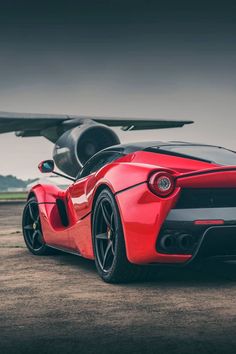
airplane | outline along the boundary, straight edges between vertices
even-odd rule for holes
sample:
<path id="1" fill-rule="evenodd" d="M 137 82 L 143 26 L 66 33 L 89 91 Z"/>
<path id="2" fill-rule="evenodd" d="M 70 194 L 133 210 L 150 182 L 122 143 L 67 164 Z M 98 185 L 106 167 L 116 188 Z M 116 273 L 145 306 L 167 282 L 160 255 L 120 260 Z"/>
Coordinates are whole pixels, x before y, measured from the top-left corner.
<path id="1" fill-rule="evenodd" d="M 33 137 L 42 136 L 54 143 L 53 158 L 57 167 L 68 176 L 75 177 L 89 158 L 99 151 L 110 146 L 120 144 L 120 141 L 117 135 L 110 127 L 121 127 L 123 131 L 171 128 L 183 127 L 185 125 L 195 123 L 190 120 L 169 120 L 142 118 L 125 118 L 113 117 L 85 116 L 54 114 L 40 114 L 22 113 L 0 112 L 0 133 L 14 132 L 17 137 Z"/>

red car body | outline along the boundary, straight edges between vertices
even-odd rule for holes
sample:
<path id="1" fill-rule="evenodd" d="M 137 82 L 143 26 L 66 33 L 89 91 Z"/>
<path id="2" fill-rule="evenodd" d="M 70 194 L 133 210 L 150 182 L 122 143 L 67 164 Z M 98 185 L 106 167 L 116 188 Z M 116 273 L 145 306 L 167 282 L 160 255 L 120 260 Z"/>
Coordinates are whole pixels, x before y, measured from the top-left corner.
<path id="1" fill-rule="evenodd" d="M 59 249 L 78 254 L 89 259 L 94 259 L 94 254 L 92 240 L 92 216 L 94 203 L 102 189 L 109 188 L 115 197 L 118 207 L 123 228 L 126 252 L 129 262 L 136 264 L 185 264 L 199 256 L 203 257 L 208 256 L 232 257 L 236 254 L 233 250 L 234 245 L 236 251 L 236 201 L 231 200 L 236 190 L 236 166 L 227 166 L 189 156 L 137 149 L 137 151 L 130 152 L 85 177 L 80 178 L 65 190 L 61 190 L 55 186 L 38 184 L 29 193 L 30 198 L 33 194 L 38 202 L 44 240 L 47 245 Z M 151 175 L 159 171 L 170 173 L 173 177 L 175 182 L 174 189 L 170 195 L 163 197 L 156 195 L 151 189 L 149 183 Z M 182 241 L 186 236 L 190 235 L 192 244 L 181 249 L 171 243 L 173 239 Z M 164 250 L 161 238 L 168 239 L 167 246 Z M 65 214 L 66 220 L 62 221 Z"/>

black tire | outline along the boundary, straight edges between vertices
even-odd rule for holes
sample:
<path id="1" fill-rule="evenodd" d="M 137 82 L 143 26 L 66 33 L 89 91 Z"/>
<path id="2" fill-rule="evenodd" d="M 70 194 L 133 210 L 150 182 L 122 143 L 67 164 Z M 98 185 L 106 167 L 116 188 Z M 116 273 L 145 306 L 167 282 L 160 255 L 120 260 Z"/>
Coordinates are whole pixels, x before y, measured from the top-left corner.
<path id="1" fill-rule="evenodd" d="M 43 238 L 43 235 L 41 227 L 38 204 L 36 198 L 32 196 L 28 201 L 24 208 L 23 212 L 22 223 L 22 228 L 24 240 L 26 245 L 30 252 L 36 255 L 45 255 L 50 253 L 49 247 L 48 249 Z"/>
<path id="2" fill-rule="evenodd" d="M 105 188 L 100 194 L 97 199 L 94 207 L 92 221 L 92 228 L 93 244 L 96 268 L 101 278 L 108 283 L 123 283 L 131 281 L 135 281 L 147 278 L 147 267 L 135 265 L 130 263 L 127 258 L 122 225 L 118 208 L 116 201 L 111 191 Z"/>

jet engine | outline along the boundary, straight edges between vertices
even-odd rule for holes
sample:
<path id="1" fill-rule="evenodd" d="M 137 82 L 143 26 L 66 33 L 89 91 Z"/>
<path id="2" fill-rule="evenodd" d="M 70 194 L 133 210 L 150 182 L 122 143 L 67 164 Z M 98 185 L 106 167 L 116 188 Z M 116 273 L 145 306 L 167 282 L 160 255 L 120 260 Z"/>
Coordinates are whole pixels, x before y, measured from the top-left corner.
<path id="1" fill-rule="evenodd" d="M 107 147 L 121 143 L 118 137 L 113 130 L 104 125 L 100 124 L 84 124 L 73 128 L 63 133 L 57 141 L 54 148 L 53 155 L 54 160 L 58 168 L 69 176 L 76 177 L 79 172 L 88 159 L 96 153 L 101 150 Z"/>

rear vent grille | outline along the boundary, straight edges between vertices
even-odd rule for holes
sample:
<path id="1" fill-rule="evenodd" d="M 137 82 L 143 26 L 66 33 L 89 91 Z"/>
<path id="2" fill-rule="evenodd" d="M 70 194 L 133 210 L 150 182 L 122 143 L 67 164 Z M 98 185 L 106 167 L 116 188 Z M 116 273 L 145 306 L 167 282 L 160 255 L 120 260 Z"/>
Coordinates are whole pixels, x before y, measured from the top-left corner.
<path id="1" fill-rule="evenodd" d="M 182 189 L 180 197 L 174 209 L 204 208 L 215 208 L 232 207 L 236 207 L 236 188 L 219 188 L 205 189 L 185 188 L 187 189 Z"/>

